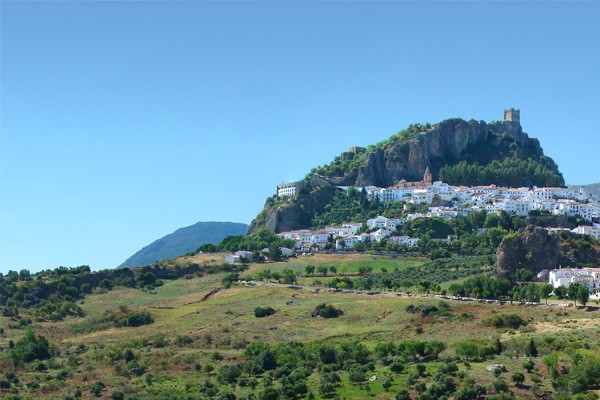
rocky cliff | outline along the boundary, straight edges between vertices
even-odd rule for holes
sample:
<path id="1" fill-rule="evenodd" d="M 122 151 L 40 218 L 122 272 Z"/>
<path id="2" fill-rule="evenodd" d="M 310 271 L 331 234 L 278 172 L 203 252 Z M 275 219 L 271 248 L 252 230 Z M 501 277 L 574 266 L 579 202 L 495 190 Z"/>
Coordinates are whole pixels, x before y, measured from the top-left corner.
<path id="1" fill-rule="evenodd" d="M 324 179 L 315 177 L 308 180 L 298 183 L 296 189 L 299 196 L 292 198 L 283 198 L 269 197 L 266 202 L 264 208 L 252 222 L 249 228 L 249 233 L 254 233 L 260 227 L 265 227 L 274 232 L 279 232 L 305 228 L 310 226 L 312 218 L 317 212 L 321 212 L 332 200 L 337 189 L 335 185 Z"/>
<path id="2" fill-rule="evenodd" d="M 497 250 L 496 257 L 496 262 L 494 270 L 494 275 L 499 276 L 513 276 L 517 269 L 523 268 L 529 270 L 535 274 L 543 269 L 552 269 L 558 267 L 560 256 L 560 239 L 558 235 L 543 228 L 532 226 L 528 226 L 520 230 L 516 236 L 510 235 L 503 239 Z"/>
<path id="3" fill-rule="evenodd" d="M 312 172 L 307 179 L 299 184 L 311 189 L 298 191 L 297 197 L 287 200 L 268 198 L 263 210 L 251 224 L 249 232 L 255 232 L 258 227 L 264 226 L 276 232 L 309 227 L 313 214 L 322 212 L 335 193 L 335 186 L 390 186 L 403 179 L 409 181 L 420 181 L 426 168 L 430 167 L 434 180 L 439 179 L 439 173 L 442 168 L 455 165 L 462 161 L 478 167 L 508 158 L 530 162 L 547 176 L 551 177 L 553 184 L 564 185 L 564 181 L 555 163 L 548 157 L 544 156 L 538 140 L 530 137 L 523 131 L 519 123 L 506 121 L 488 123 L 474 120 L 450 119 L 431 126 L 413 125 L 384 141 L 356 152 L 345 152 L 331 163 Z M 538 177 L 522 176 L 517 186 L 532 185 L 551 186 Z M 448 183 L 457 184 L 469 184 L 459 177 Z M 489 178 L 486 184 L 498 183 Z"/>
<path id="4" fill-rule="evenodd" d="M 489 162 L 494 159 L 501 159 L 505 155 L 500 151 L 489 151 L 499 146 L 502 139 L 514 142 L 521 151 L 520 157 L 525 158 L 530 156 L 539 157 L 543 152 L 537 139 L 531 138 L 523 131 L 519 123 L 511 122 L 495 122 L 488 124 L 483 121 L 465 121 L 461 119 L 449 119 L 409 137 L 393 137 L 381 146 L 376 146 L 364 154 L 364 161 L 354 163 L 355 168 L 341 169 L 341 173 L 331 172 L 326 169 L 323 171 L 332 182 L 339 185 L 367 186 L 372 185 L 383 187 L 392 185 L 403 179 L 408 181 L 421 180 L 423 173 L 428 165 L 435 178 L 442 166 L 464 160 Z M 472 152 L 487 152 L 483 157 L 476 157 Z"/>

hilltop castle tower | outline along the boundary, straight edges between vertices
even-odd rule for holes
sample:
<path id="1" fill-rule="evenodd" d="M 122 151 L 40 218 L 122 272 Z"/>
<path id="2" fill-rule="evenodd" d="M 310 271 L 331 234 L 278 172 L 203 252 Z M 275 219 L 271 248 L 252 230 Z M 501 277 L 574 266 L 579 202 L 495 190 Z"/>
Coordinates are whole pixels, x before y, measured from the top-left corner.
<path id="1" fill-rule="evenodd" d="M 518 109 L 510 108 L 504 110 L 504 121 L 509 122 L 514 122 L 520 124 L 520 110 Z"/>

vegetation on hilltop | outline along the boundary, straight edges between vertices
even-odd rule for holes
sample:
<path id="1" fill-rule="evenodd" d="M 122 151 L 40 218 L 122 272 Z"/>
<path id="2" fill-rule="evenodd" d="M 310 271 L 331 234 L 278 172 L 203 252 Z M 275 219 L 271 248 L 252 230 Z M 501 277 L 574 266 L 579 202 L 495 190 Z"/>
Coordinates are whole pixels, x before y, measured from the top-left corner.
<path id="1" fill-rule="evenodd" d="M 379 142 L 373 145 L 369 145 L 364 152 L 356 153 L 352 159 L 344 159 L 337 155 L 332 162 L 321 167 L 313 168 L 306 178 L 316 174 L 327 177 L 340 177 L 351 173 L 357 170 L 363 165 L 368 155 L 375 152 L 378 149 L 385 149 L 392 145 L 396 145 L 407 151 L 406 145 L 420 134 L 432 128 L 430 123 L 421 124 L 419 123 L 414 123 L 385 140 Z M 393 156 L 399 160 L 400 155 Z"/>
<path id="2" fill-rule="evenodd" d="M 430 164 L 434 171 L 439 171 L 438 179 L 453 185 L 486 185 L 493 184 L 510 187 L 536 186 L 564 186 L 564 180 L 555 162 L 549 157 L 544 155 L 538 141 L 532 140 L 521 143 L 508 133 L 497 133 L 495 125 L 489 125 L 488 138 L 469 145 L 459 154 L 454 155 L 448 152 L 442 157 L 433 157 Z M 418 142 L 418 137 L 433 129 L 437 129 L 438 125 L 432 126 L 428 124 L 414 124 L 387 139 L 369 147 L 363 152 L 356 154 L 350 159 L 344 159 L 338 155 L 330 164 L 313 169 L 308 176 L 317 175 L 333 178 L 352 174 L 365 164 L 368 155 L 379 149 L 389 153 L 389 160 L 397 162 L 406 161 L 408 154 L 408 144 Z"/>

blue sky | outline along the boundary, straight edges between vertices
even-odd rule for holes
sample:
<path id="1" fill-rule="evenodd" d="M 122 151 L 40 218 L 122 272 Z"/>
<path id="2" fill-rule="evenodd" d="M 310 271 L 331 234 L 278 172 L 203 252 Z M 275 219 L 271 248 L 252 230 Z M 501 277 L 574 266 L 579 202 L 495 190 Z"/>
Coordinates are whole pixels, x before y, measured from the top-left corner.
<path id="1" fill-rule="evenodd" d="M 600 127 L 600 53 L 597 48 L 600 37 L 600 2 L 417 3 L 296 2 L 1 2 L 0 272 L 24 268 L 33 270 L 87 264 L 96 269 L 114 267 L 148 243 L 176 229 L 200 221 L 250 222 L 278 183 L 300 179 L 314 166 L 325 164 L 349 146 L 374 144 L 414 122 L 436 122 L 453 117 L 491 121 L 501 119 L 504 107 L 520 108 L 523 130 L 540 140 L 546 153 L 555 159 L 569 184 L 600 182 Z"/>

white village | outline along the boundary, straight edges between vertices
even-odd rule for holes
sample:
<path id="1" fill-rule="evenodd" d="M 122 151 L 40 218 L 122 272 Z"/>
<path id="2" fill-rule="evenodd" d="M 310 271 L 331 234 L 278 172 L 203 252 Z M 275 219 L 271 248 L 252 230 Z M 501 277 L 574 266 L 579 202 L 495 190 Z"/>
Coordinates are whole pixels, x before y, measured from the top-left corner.
<path id="1" fill-rule="evenodd" d="M 475 212 L 499 213 L 503 212 L 521 217 L 525 217 L 533 213 L 579 217 L 589 223 L 570 230 L 574 234 L 591 236 L 600 240 L 600 224 L 592 222 L 600 217 L 600 198 L 592 194 L 588 194 L 584 188 L 577 189 L 557 187 L 509 188 L 494 185 L 469 187 L 463 186 L 453 186 L 441 181 L 432 181 L 432 175 L 427 167 L 421 182 L 400 181 L 391 187 L 383 188 L 372 186 L 352 188 L 359 191 L 365 191 L 370 201 L 376 200 L 383 203 L 392 201 L 403 202 L 406 210 L 409 205 L 427 205 L 424 212 L 407 213 L 403 218 L 388 218 L 380 216 L 364 221 L 347 222 L 337 226 L 328 226 L 319 230 L 304 229 L 277 233 L 281 238 L 295 241 L 294 251 L 309 252 L 322 251 L 334 241 L 334 247 L 337 251 L 354 250 L 363 243 L 370 243 L 386 241 L 410 248 L 418 247 L 419 239 L 407 236 L 395 235 L 397 228 L 414 219 L 435 217 L 448 220 Z M 564 286 L 577 282 L 588 287 L 591 292 L 597 292 L 600 287 L 600 268 L 561 268 L 553 271 L 543 270 L 537 278 L 549 278 L 549 283 L 555 287 Z M 291 183 L 277 186 L 277 197 L 296 196 L 296 185 Z M 450 204 L 446 206 L 432 206 L 441 202 Z M 439 241 L 452 241 L 453 237 L 449 236 Z M 337 186 L 341 189 L 348 191 L 351 187 Z M 564 228 L 550 228 L 556 231 Z"/>

